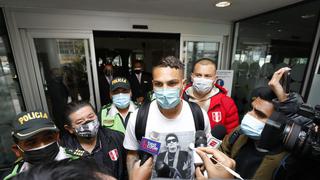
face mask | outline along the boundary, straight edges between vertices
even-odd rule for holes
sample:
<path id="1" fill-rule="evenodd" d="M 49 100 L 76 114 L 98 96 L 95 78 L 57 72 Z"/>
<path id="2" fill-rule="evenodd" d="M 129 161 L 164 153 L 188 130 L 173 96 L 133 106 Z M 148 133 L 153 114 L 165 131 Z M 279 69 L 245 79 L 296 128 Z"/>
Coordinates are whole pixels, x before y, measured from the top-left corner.
<path id="1" fill-rule="evenodd" d="M 96 137 L 99 127 L 99 123 L 98 119 L 94 119 L 96 120 L 93 120 L 79 126 L 80 127 L 75 128 L 75 132 L 77 136 L 82 137 L 89 138 Z"/>
<path id="2" fill-rule="evenodd" d="M 170 109 L 176 107 L 180 102 L 180 88 L 169 88 L 167 89 L 162 88 L 158 89 L 155 89 L 155 96 L 157 101 L 161 108 L 166 109 Z"/>
<path id="3" fill-rule="evenodd" d="M 210 92 L 213 86 L 213 80 L 204 78 L 193 78 L 193 83 L 192 85 L 195 91 L 201 94 L 205 94 L 209 92 L 209 90 Z"/>
<path id="4" fill-rule="evenodd" d="M 259 140 L 261 136 L 261 134 L 264 128 L 265 124 L 257 119 L 251 115 L 250 114 L 246 114 L 243 118 L 241 122 L 240 128 L 243 133 L 249 137 L 255 140 Z"/>
<path id="5" fill-rule="evenodd" d="M 24 157 L 25 161 L 30 163 L 34 165 L 39 164 L 45 162 L 54 160 L 57 155 L 59 152 L 59 146 L 57 142 L 53 142 L 48 144 L 37 148 L 31 149 L 27 151 L 23 151 L 18 145 L 18 148 L 24 153 Z"/>
<path id="6" fill-rule="evenodd" d="M 116 107 L 120 109 L 124 109 L 128 107 L 130 103 L 130 94 L 126 93 L 120 93 L 112 96 L 112 100 Z"/>

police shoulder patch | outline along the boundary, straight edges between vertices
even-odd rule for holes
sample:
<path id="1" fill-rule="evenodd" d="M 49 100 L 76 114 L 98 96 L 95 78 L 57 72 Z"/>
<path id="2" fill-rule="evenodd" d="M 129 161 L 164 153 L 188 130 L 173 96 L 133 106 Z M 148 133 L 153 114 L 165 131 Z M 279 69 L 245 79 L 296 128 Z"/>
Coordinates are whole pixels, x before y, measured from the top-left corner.
<path id="1" fill-rule="evenodd" d="M 79 156 L 80 157 L 84 156 L 86 152 L 84 150 L 76 149 L 75 150 L 66 148 L 65 150 L 67 154 L 74 156 Z"/>

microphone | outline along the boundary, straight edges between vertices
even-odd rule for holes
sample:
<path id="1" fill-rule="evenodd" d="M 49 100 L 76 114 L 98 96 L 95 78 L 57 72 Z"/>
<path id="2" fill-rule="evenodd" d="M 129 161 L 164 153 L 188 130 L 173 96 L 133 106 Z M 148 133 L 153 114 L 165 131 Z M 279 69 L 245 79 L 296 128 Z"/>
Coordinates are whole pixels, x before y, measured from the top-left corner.
<path id="1" fill-rule="evenodd" d="M 215 125 L 211 130 L 211 133 L 212 137 L 210 138 L 208 142 L 208 146 L 215 148 L 218 148 L 221 144 L 224 137 L 227 133 L 227 131 L 224 125 L 218 124 L 219 125 Z"/>
<path id="2" fill-rule="evenodd" d="M 196 130 L 195 139 L 195 148 L 200 147 L 206 147 L 207 145 L 207 140 L 206 133 L 204 131 L 200 130 L 198 130 L 197 132 Z"/>
<path id="3" fill-rule="evenodd" d="M 214 126 L 211 130 L 211 132 L 212 136 L 220 140 L 224 140 L 223 139 L 227 133 L 227 130 L 224 125 L 218 124 Z"/>
<path id="4" fill-rule="evenodd" d="M 200 130 L 199 130 L 197 131 L 196 131 L 195 135 L 195 139 L 194 148 L 201 147 L 207 147 L 207 140 L 206 133 L 204 131 Z M 203 164 L 203 162 L 199 155 L 197 154 L 195 150 L 193 150 L 194 164 L 197 166 Z"/>
<path id="5" fill-rule="evenodd" d="M 162 143 L 158 142 L 159 140 L 159 133 L 153 132 L 151 132 L 150 135 L 150 139 L 146 138 L 147 137 L 142 137 L 142 138 L 139 145 L 139 150 L 143 151 L 140 163 L 140 166 L 144 164 L 148 159 L 154 155 L 158 155 L 160 150 L 161 144 Z"/>

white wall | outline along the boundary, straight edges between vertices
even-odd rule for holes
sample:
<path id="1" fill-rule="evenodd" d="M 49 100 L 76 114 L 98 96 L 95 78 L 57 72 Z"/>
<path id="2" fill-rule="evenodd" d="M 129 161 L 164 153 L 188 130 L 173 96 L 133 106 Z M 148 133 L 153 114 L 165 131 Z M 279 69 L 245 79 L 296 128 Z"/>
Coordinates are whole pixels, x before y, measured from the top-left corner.
<path id="1" fill-rule="evenodd" d="M 169 32 L 186 34 L 203 35 L 218 36 L 229 35 L 231 27 L 231 23 L 218 23 L 206 21 L 202 21 L 201 19 L 190 19 L 174 17 L 143 14 L 136 14 L 107 12 L 87 11 L 68 10 L 26 9 L 10 9 L 11 12 L 14 13 L 16 22 L 18 28 L 63 29 L 86 30 L 106 30 L 129 31 L 137 31 L 132 29 L 132 24 L 148 25 L 149 29 L 147 30 L 141 30 L 147 32 Z"/>
<path id="2" fill-rule="evenodd" d="M 175 33 L 180 33 L 182 38 L 181 41 L 186 37 L 194 36 L 202 38 L 211 37 L 221 39 L 225 36 L 230 37 L 232 23 L 225 23 L 210 21 L 199 19 L 195 19 L 153 15 L 143 14 L 121 13 L 111 12 L 87 11 L 75 10 L 51 9 L 19 8 L 8 8 L 4 7 L 4 12 L 16 64 L 21 86 L 27 109 L 43 108 L 43 105 L 39 98 L 41 92 L 38 88 L 37 75 L 32 64 L 32 55 L 30 49 L 32 45 L 28 40 L 28 34 L 29 30 L 34 30 L 45 33 L 49 32 L 63 35 L 65 31 L 72 34 L 79 32 L 88 34 L 92 34 L 92 30 L 129 31 L 154 32 Z M 131 28 L 133 24 L 144 25 L 148 25 L 149 30 L 135 30 Z M 89 46 L 93 46 L 93 43 Z M 93 56 L 93 62 L 95 57 Z M 180 55 L 182 50 L 181 48 Z"/>

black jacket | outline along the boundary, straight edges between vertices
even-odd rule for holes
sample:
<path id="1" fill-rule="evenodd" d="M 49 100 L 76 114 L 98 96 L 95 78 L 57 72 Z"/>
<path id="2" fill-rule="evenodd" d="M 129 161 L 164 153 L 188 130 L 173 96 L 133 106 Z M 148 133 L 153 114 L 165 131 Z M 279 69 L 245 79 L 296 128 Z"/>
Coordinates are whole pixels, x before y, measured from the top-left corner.
<path id="1" fill-rule="evenodd" d="M 84 157 L 87 158 L 93 158 L 101 169 L 106 171 L 116 178 L 123 180 L 128 179 L 128 176 L 126 168 L 126 151 L 122 145 L 124 137 L 122 133 L 112 130 L 106 128 L 100 127 L 98 132 L 97 139 L 96 147 L 93 149 L 92 153 L 85 152 Z M 77 139 L 75 135 L 67 134 L 61 138 L 61 145 L 70 149 L 74 149 L 74 150 L 78 149 L 84 151 Z"/>
<path id="2" fill-rule="evenodd" d="M 137 78 L 135 73 L 132 73 L 129 80 L 130 82 L 132 93 L 132 97 L 133 101 L 136 101 L 136 98 L 141 97 L 147 98 L 147 93 L 152 90 L 152 78 L 151 74 L 150 74 L 146 72 L 142 72 L 141 78 L 141 82 L 140 84 Z"/>
<path id="3" fill-rule="evenodd" d="M 112 102 L 109 94 L 110 92 L 110 85 L 107 80 L 104 74 L 103 73 L 99 73 L 98 77 L 99 87 L 100 96 L 101 106 L 108 104 Z"/>

